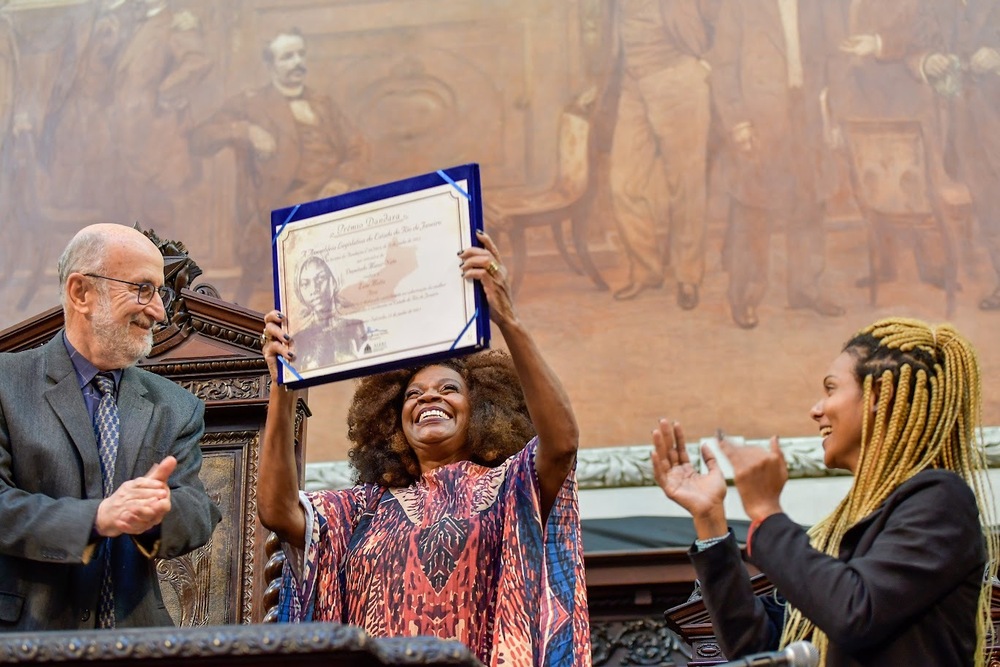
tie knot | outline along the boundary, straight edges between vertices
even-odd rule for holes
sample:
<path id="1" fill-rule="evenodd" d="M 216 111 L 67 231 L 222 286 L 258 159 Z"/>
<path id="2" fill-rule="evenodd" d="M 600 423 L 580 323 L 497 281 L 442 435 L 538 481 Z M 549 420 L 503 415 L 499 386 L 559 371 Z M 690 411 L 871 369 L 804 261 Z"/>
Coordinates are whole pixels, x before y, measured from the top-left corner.
<path id="1" fill-rule="evenodd" d="M 115 384 L 113 376 L 109 373 L 100 373 L 95 376 L 94 381 L 95 385 L 102 395 L 114 394 Z"/>

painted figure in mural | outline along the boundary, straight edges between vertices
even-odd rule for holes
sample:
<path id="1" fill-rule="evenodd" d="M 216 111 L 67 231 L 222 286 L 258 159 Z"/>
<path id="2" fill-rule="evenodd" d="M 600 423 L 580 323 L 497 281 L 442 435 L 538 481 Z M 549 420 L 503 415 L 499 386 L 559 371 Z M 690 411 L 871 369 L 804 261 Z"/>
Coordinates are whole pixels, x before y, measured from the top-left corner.
<path id="1" fill-rule="evenodd" d="M 610 187 L 618 229 L 629 263 L 629 282 L 613 294 L 616 299 L 632 299 L 645 289 L 660 287 L 664 280 L 664 256 L 659 239 L 662 225 L 666 231 L 670 266 L 677 284 L 677 303 L 686 311 L 697 306 L 704 267 L 707 195 L 707 152 L 710 111 L 707 53 L 711 42 L 711 27 L 720 0 L 624 0 L 611 5 L 616 18 L 620 83 L 620 94 L 610 162 Z"/>
<path id="2" fill-rule="evenodd" d="M 689 553 L 701 584 L 701 593 L 726 656 L 733 659 L 803 639 L 815 643 L 827 667 L 855 665 L 984 665 L 986 637 L 991 635 L 990 596 L 999 551 L 986 460 L 979 438 L 981 381 L 976 351 L 951 325 L 932 326 L 916 320 L 888 319 L 861 330 L 844 347 L 823 379 L 822 397 L 810 410 L 822 437 L 826 467 L 846 469 L 855 475 L 851 490 L 830 515 L 807 531 L 782 512 L 779 498 L 789 472 L 776 436 L 769 447 L 735 446 L 723 438 L 719 445 L 733 467 L 736 488 L 751 522 L 746 547 L 750 562 L 765 573 L 778 592 L 755 598 L 733 533 L 728 530 L 724 504 L 727 484 L 710 447 L 702 447 L 705 475 L 692 468 L 679 425 L 663 419 L 654 434 L 653 474 L 667 496 L 692 513 L 697 539 Z"/>
<path id="3" fill-rule="evenodd" d="M 575 473 L 579 431 L 567 395 L 514 310 L 506 271 L 489 236 L 479 235 L 484 247 L 469 247 L 460 254 L 462 276 L 481 282 L 494 320 L 510 352 L 491 351 L 367 377 L 359 383 L 348 417 L 352 461 L 358 473 L 358 484 L 351 489 L 299 494 L 294 448 L 296 394 L 273 385 L 261 451 L 258 504 L 261 522 L 280 536 L 287 553 L 280 615 L 292 621 L 316 620 L 356 624 L 374 636 L 431 635 L 465 642 L 485 665 L 590 665 L 590 640 Z M 296 340 L 286 338 L 282 316 L 274 310 L 266 316 L 264 355 L 275 381 L 278 354 L 294 361 Z"/>
<path id="4" fill-rule="evenodd" d="M 139 23 L 139 15 L 134 0 L 101 0 L 89 34 L 81 46 L 68 39 L 54 87 L 39 146 L 38 158 L 47 171 L 51 186 L 47 195 L 52 206 L 65 209 L 86 209 L 100 211 L 105 218 L 113 218 L 124 212 L 122 184 L 119 180 L 118 143 L 113 139 L 111 114 L 115 103 L 115 69 L 122 50 L 130 42 Z"/>
<path id="5" fill-rule="evenodd" d="M 304 307 L 305 314 L 299 330 L 295 335 L 298 362 L 297 367 L 312 369 L 356 359 L 363 351 L 367 336 L 366 327 L 362 320 L 343 317 L 340 311 L 341 307 L 338 282 L 327 263 L 318 256 L 311 256 L 302 262 L 297 272 L 295 287 L 295 294 Z"/>
<path id="6" fill-rule="evenodd" d="M 814 37 L 825 33 L 824 1 L 818 0 L 745 0 L 723 3 L 719 13 L 714 46 L 710 56 L 713 99 L 728 139 L 724 159 L 730 202 L 730 217 L 724 254 L 730 276 L 728 294 L 733 319 L 740 328 L 755 328 L 758 323 L 757 307 L 765 293 L 768 281 L 771 232 L 783 222 L 787 251 L 787 299 L 792 308 L 812 310 L 824 316 L 841 316 L 844 310 L 819 291 L 825 259 L 824 202 L 836 182 L 831 158 L 824 140 L 820 99 L 825 84 L 826 50 L 823 39 Z"/>
<path id="7" fill-rule="evenodd" d="M 0 357 L 0 489 L 0 631 L 131 627 L 173 624 L 163 605 L 154 559 L 177 557 L 207 543 L 221 516 L 199 479 L 204 403 L 172 381 L 134 367 L 152 348 L 152 326 L 163 318 L 172 292 L 163 287 L 163 257 L 155 245 L 141 233 L 123 225 L 101 224 L 83 228 L 68 245 L 57 265 L 66 327 L 44 346 Z"/>
<path id="8" fill-rule="evenodd" d="M 1000 4 L 987 0 L 936 0 L 937 18 L 945 31 L 945 48 L 940 51 L 929 53 L 923 62 L 924 73 L 950 106 L 952 151 L 957 176 L 969 187 L 983 242 L 997 276 L 997 285 L 993 292 L 980 300 L 979 308 L 985 311 L 1000 311 Z"/>
<path id="9" fill-rule="evenodd" d="M 112 111 L 112 131 L 117 149 L 125 209 L 130 217 L 139 217 L 148 229 L 177 231 L 172 199 L 200 178 L 199 162 L 192 159 L 187 142 L 187 133 L 191 126 L 190 96 L 211 68 L 211 61 L 205 51 L 204 40 L 198 19 L 188 11 L 172 12 L 166 0 L 130 0 L 140 11 L 139 23 L 118 57 L 114 69 L 115 102 Z"/>
<path id="10" fill-rule="evenodd" d="M 237 218 L 243 230 L 238 236 L 237 254 L 245 274 L 234 300 L 245 304 L 255 289 L 269 284 L 270 248 L 268 230 L 271 210 L 342 193 L 359 186 L 363 182 L 368 156 L 367 146 L 362 137 L 331 99 L 306 85 L 306 43 L 300 31 L 293 29 L 275 35 L 262 52 L 271 75 L 271 83 L 261 89 L 237 95 L 191 133 L 192 149 L 202 155 L 211 155 L 226 147 L 232 147 L 236 154 L 237 176 Z"/>
<path id="11" fill-rule="evenodd" d="M 836 54 L 830 68 L 829 109 L 838 134 L 834 141 L 843 141 L 841 123 L 845 119 L 874 120 L 915 120 L 920 122 L 930 182 L 916 186 L 927 191 L 913 194 L 921 200 L 943 196 L 943 190 L 951 186 L 944 168 L 943 155 L 944 137 L 934 92 L 921 71 L 922 56 L 942 39 L 936 22 L 929 20 L 922 8 L 923 0 L 900 0 L 890 3 L 873 0 L 835 0 L 840 9 L 831 13 L 830 37 L 832 53 Z M 924 282 L 944 287 L 945 258 L 943 240 L 937 231 L 923 230 L 914 236 L 914 250 L 919 277 Z M 879 281 L 892 281 L 897 275 L 894 237 L 890 234 L 879 234 L 881 252 Z M 908 183 L 886 183 L 887 187 L 906 190 Z M 857 281 L 858 286 L 866 287 L 873 276 L 867 276 Z M 910 200 L 902 206 L 913 205 Z"/>

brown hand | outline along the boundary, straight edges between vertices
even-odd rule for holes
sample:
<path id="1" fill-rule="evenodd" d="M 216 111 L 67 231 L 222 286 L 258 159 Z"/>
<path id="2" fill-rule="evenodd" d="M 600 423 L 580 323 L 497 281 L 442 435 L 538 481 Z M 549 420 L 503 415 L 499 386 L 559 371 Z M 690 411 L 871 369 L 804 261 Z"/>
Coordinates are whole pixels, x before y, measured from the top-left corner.
<path id="1" fill-rule="evenodd" d="M 741 498 L 747 516 L 753 521 L 759 521 L 773 514 L 783 512 L 779 501 L 781 492 L 788 478 L 787 465 L 776 436 L 770 440 L 770 447 L 766 449 L 756 446 L 736 446 L 724 439 L 720 444 L 722 450 L 732 465 L 734 473 L 734 481 Z"/>
<path id="2" fill-rule="evenodd" d="M 265 324 L 261 338 L 262 350 L 273 384 L 277 387 L 278 377 L 279 356 L 291 361 L 295 361 L 295 354 L 293 350 L 293 340 L 284 329 L 286 321 L 283 315 L 275 309 L 265 315 Z"/>
<path id="3" fill-rule="evenodd" d="M 654 448 L 652 459 L 654 477 L 668 498 L 679 504 L 692 515 L 699 538 L 717 537 L 726 533 L 726 520 L 723 502 L 726 492 L 726 483 L 716 460 L 710 449 L 704 446 L 701 453 L 707 469 L 705 474 L 699 473 L 692 465 L 687 451 L 683 432 L 679 424 L 662 418 L 652 435 Z"/>
<path id="4" fill-rule="evenodd" d="M 483 287 L 490 309 L 490 318 L 500 326 L 516 320 L 508 279 L 508 273 L 500 258 L 500 253 L 494 241 L 484 232 L 476 232 L 484 247 L 469 247 L 460 253 L 462 276 L 467 279 L 478 279 Z"/>

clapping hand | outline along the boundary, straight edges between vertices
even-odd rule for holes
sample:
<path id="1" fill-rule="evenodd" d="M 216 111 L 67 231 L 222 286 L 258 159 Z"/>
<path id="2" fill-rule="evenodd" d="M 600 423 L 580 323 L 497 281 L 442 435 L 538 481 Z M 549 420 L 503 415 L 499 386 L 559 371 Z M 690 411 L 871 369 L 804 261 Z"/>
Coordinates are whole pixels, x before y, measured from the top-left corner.
<path id="1" fill-rule="evenodd" d="M 768 448 L 751 445 L 737 446 L 721 438 L 720 447 L 733 468 L 734 482 L 740 495 L 747 516 L 753 521 L 760 521 L 773 514 L 782 512 L 779 500 L 781 492 L 788 478 L 787 464 L 777 438 L 773 437 Z"/>
<path id="2" fill-rule="evenodd" d="M 162 461 L 154 465 L 144 476 L 125 482 L 99 505 L 95 526 L 99 534 L 106 537 L 116 537 L 123 534 L 138 535 L 160 524 L 171 508 L 170 489 L 167 482 L 177 465 L 176 458 L 169 456 Z"/>
<path id="3" fill-rule="evenodd" d="M 699 538 L 703 539 L 725 535 L 727 528 L 723 503 L 726 493 L 726 483 L 715 456 L 709 447 L 702 446 L 702 457 L 707 471 L 703 474 L 693 468 L 687 451 L 683 432 L 679 423 L 662 418 L 652 435 L 654 448 L 652 459 L 654 477 L 668 498 L 679 504 L 692 515 Z"/>

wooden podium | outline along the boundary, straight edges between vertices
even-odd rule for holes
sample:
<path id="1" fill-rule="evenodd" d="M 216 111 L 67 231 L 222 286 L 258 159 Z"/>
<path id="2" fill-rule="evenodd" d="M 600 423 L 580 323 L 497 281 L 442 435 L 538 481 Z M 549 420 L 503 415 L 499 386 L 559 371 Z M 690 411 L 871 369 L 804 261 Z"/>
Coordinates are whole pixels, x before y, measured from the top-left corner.
<path id="1" fill-rule="evenodd" d="M 82 667 L 107 664 L 117 667 L 163 667 L 182 664 L 186 667 L 212 667 L 287 664 L 321 667 L 373 667 L 387 665 L 461 666 L 476 667 L 482 665 L 460 642 L 427 637 L 374 639 L 357 627 L 327 623 L 306 623 L 194 628 L 153 628 L 118 630 L 58 631 L 12 634 L 0 634 L 0 663 L 9 664 L 57 663 L 65 667 Z"/>
<path id="2" fill-rule="evenodd" d="M 257 517 L 256 488 L 259 444 L 262 433 L 270 384 L 258 337 L 263 328 L 263 314 L 221 300 L 211 285 L 191 286 L 202 271 L 189 257 L 182 243 L 159 240 L 152 232 L 145 232 L 164 254 L 165 281 L 178 295 L 168 310 L 168 322 L 154 329 L 154 346 L 150 356 L 138 365 L 173 380 L 206 402 L 206 431 L 201 443 L 203 458 L 201 477 L 207 491 L 222 511 L 222 519 L 208 544 L 180 558 L 157 562 L 164 601 L 176 624 L 185 628 L 262 622 L 276 602 L 276 595 L 264 596 L 268 581 L 276 574 L 265 566 L 277 545 L 268 538 Z M 0 351 L 9 352 L 40 346 L 63 327 L 62 308 L 54 308 L 0 333 Z M 300 399 L 296 426 L 297 452 L 301 474 L 308 407 Z"/>

